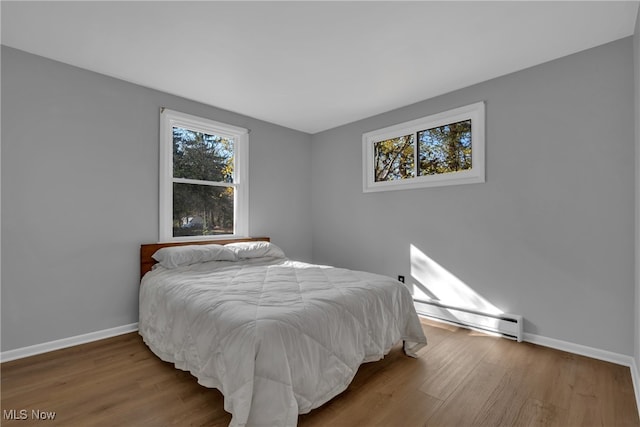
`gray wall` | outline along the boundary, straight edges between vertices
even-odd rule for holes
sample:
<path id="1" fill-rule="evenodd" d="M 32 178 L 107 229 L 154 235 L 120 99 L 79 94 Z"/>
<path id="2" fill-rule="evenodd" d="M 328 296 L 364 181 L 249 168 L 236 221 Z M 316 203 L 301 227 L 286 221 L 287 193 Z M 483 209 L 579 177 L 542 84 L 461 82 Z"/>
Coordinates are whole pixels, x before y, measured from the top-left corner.
<path id="1" fill-rule="evenodd" d="M 635 128 L 636 170 L 635 195 L 636 205 L 635 219 L 636 233 L 636 250 L 635 254 L 636 272 L 635 325 L 635 353 L 636 369 L 640 369 L 640 8 L 636 20 L 636 24 L 633 39 L 635 87 Z M 640 390 L 636 390 L 636 396 L 640 396 Z M 635 373 L 640 376 L 640 371 Z M 640 401 L 637 402 L 640 406 Z"/>
<path id="2" fill-rule="evenodd" d="M 5 47 L 2 51 L 2 351 L 137 322 L 138 244 L 157 240 L 158 142 L 158 110 L 162 106 L 252 129 L 250 145 L 250 234 L 271 236 L 292 258 L 327 263 L 410 278 L 409 247 L 411 243 L 454 274 L 483 297 L 504 310 L 526 316 L 526 332 L 629 355 L 640 352 L 634 324 L 640 289 L 634 299 L 634 185 L 633 44 L 629 38 L 361 121 L 312 136 L 96 74 Z M 361 192 L 361 133 L 481 100 L 487 101 L 487 182 L 483 184 L 367 194 Z"/>
<path id="3" fill-rule="evenodd" d="M 139 266 L 139 244 L 158 240 L 158 168 L 159 108 L 165 107 L 251 129 L 249 154 L 250 170 L 250 234 L 268 235 L 293 258 L 307 260 L 311 259 L 310 144 L 309 135 L 117 80 L 2 46 L 2 53 L 2 316 L 2 351 L 33 345 L 137 322 Z"/>
<path id="4" fill-rule="evenodd" d="M 628 38 L 312 136 L 313 261 L 392 275 L 404 274 L 410 284 L 411 261 L 409 249 L 412 244 L 496 307 L 525 317 L 525 332 L 627 355 L 634 354 L 634 139 L 632 38 Z M 415 190 L 394 191 L 362 194 L 362 133 L 478 101 L 486 101 L 486 183 Z"/>

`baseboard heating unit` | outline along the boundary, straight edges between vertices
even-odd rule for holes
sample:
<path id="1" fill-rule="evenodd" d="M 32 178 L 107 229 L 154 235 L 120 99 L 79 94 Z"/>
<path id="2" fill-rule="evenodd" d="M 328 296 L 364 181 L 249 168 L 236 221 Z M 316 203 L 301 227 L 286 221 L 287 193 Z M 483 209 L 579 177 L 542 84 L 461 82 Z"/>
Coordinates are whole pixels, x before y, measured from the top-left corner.
<path id="1" fill-rule="evenodd" d="M 418 314 L 448 323 L 467 328 L 496 334 L 509 339 L 515 340 L 519 342 L 523 341 L 523 317 L 519 315 L 508 314 L 504 313 L 496 314 L 492 314 L 484 313 L 467 308 L 455 307 L 432 300 L 414 299 L 414 304 Z"/>

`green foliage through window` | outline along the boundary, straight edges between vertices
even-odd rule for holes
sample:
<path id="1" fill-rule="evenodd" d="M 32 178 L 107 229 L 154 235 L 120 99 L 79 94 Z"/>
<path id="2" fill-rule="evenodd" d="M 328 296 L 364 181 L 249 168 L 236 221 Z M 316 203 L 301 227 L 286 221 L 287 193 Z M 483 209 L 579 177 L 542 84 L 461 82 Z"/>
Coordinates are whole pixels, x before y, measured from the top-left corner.
<path id="1" fill-rule="evenodd" d="M 471 169 L 472 165 L 471 124 L 471 119 L 417 132 L 419 144 L 419 175 L 431 175 L 448 173 Z"/>
<path id="2" fill-rule="evenodd" d="M 398 180 L 414 176 L 414 169 L 415 157 L 414 153 L 415 139 L 413 134 L 399 137 L 377 142 L 375 144 L 375 182 Z"/>
<path id="3" fill-rule="evenodd" d="M 173 183 L 173 237 L 182 236 L 213 235 L 220 234 L 233 234 L 234 227 L 234 189 L 230 187 L 220 187 L 216 186 Z"/>
<path id="4" fill-rule="evenodd" d="M 185 178 L 216 182 L 233 182 L 233 140 L 214 135 L 194 131 L 178 127 L 173 127 L 173 173 L 175 178 Z"/>
<path id="5" fill-rule="evenodd" d="M 173 177 L 202 181 L 201 183 L 173 183 L 173 237 L 223 234 L 233 234 L 234 226 L 234 188 L 223 184 L 234 183 L 234 143 L 231 139 L 179 127 L 173 127 Z"/>
<path id="6" fill-rule="evenodd" d="M 466 120 L 420 131 L 415 133 L 375 142 L 374 147 L 374 181 L 378 182 L 408 179 L 416 177 L 416 169 L 418 176 L 433 175 L 456 172 L 471 169 L 472 165 L 471 120 Z M 417 154 L 416 158 L 416 137 L 418 141 Z M 416 159 L 418 163 L 416 168 Z"/>

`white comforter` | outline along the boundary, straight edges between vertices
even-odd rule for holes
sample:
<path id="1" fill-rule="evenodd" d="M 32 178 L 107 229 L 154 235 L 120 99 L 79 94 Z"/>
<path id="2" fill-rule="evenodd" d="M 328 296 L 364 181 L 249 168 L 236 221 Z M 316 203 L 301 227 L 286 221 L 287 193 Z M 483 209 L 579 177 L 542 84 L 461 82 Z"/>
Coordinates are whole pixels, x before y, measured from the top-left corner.
<path id="1" fill-rule="evenodd" d="M 381 359 L 397 341 L 404 340 L 405 353 L 413 356 L 426 342 L 408 290 L 399 282 L 381 275 L 278 259 L 236 262 L 216 261 L 173 269 L 157 268 L 145 275 L 141 283 L 139 332 L 152 351 L 163 360 L 174 363 L 177 368 L 190 371 L 203 386 L 218 388 L 224 396 L 224 409 L 232 414 L 231 426 L 296 426 L 298 413 L 306 413 L 326 402 L 347 388 L 361 363 Z"/>

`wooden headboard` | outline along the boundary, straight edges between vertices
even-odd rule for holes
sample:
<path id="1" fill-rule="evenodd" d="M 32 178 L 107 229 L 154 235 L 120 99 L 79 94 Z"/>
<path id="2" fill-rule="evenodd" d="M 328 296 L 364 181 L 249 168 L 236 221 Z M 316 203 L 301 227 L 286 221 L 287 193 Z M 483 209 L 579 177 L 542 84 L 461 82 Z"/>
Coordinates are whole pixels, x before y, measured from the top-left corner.
<path id="1" fill-rule="evenodd" d="M 151 257 L 159 248 L 174 246 L 193 245 L 214 244 L 218 244 L 222 245 L 236 242 L 259 241 L 270 241 L 270 237 L 249 237 L 247 238 L 239 238 L 223 240 L 209 240 L 187 241 L 163 243 L 142 244 L 140 250 L 140 277 L 142 278 L 144 274 L 151 270 L 153 266 L 158 262 Z"/>

